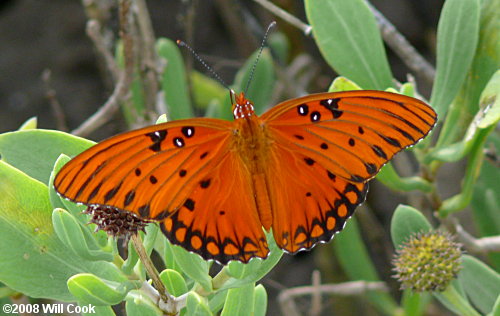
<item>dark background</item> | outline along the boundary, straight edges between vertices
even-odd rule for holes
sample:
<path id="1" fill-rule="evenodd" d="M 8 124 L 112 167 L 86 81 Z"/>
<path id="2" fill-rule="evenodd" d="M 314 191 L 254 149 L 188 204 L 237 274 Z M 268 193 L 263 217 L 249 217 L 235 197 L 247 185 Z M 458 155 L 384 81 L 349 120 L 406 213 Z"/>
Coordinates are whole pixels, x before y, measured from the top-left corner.
<path id="1" fill-rule="evenodd" d="M 28 118 L 37 115 L 39 128 L 58 129 L 53 110 L 47 98 L 47 89 L 42 80 L 42 72 L 48 68 L 52 72 L 51 85 L 63 109 L 69 129 L 74 129 L 107 100 L 113 88 L 98 63 L 92 42 L 85 34 L 86 17 L 81 0 L 5 0 L 0 2 L 0 133 L 15 130 Z M 215 68 L 227 82 L 232 82 L 234 74 L 247 57 L 258 47 L 261 35 L 258 31 L 265 28 L 274 17 L 252 1 L 195 1 L 192 37 L 185 32 L 185 25 L 191 1 L 149 0 L 148 4 L 156 36 L 185 40 Z M 320 245 L 310 252 L 292 256 L 286 255 L 271 273 L 262 281 L 269 294 L 268 315 L 278 315 L 280 311 L 275 297 L 281 289 L 311 284 L 311 272 L 316 269 L 321 270 L 323 283 L 344 281 L 329 245 Z M 392 0 L 371 1 L 427 59 L 434 64 L 435 52 L 435 33 L 442 1 Z M 392 290 L 397 293 L 397 284 L 391 280 L 390 259 L 392 248 L 388 234 L 369 225 L 373 221 L 380 222 L 379 227 L 387 228 L 393 210 L 397 204 L 404 201 L 404 197 L 374 183 L 369 196 L 370 214 L 362 206 L 358 212 L 364 212 L 365 219 L 361 221 L 362 229 L 371 230 L 371 238 L 376 235 L 379 240 L 367 239 L 375 262 L 380 268 L 379 274 L 390 283 Z M 278 20 L 277 29 L 285 33 L 292 43 L 292 56 L 304 52 L 311 55 L 318 64 L 318 75 L 311 81 L 309 92 L 325 91 L 335 74 L 323 61 L 312 40 L 285 22 Z M 349 315 L 378 315 L 362 298 L 352 299 L 324 298 L 325 315 Z M 122 117 L 118 113 L 112 121 L 92 134 L 92 140 L 99 140 L 125 129 Z M 302 20 L 306 21 L 302 0 L 279 0 L 274 2 Z M 408 68 L 388 50 L 393 72 L 398 80 L 405 81 Z M 231 8 L 235 7 L 256 19 L 258 25 L 249 26 L 249 22 L 236 13 L 237 26 Z M 425 96 L 429 97 L 430 85 L 417 77 L 418 89 Z M 309 297 L 296 301 L 300 308 L 306 315 L 309 304 Z M 117 13 L 109 19 L 118 30 Z M 438 310 L 435 315 L 443 315 Z M 112 6 L 115 1 L 108 1 Z"/>

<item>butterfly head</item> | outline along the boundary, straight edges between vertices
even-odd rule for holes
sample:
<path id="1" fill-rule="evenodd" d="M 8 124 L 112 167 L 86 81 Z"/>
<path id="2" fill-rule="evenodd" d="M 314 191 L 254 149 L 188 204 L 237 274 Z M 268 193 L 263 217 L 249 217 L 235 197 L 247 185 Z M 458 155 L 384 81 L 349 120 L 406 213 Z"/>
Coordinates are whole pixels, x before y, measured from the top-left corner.
<path id="1" fill-rule="evenodd" d="M 252 116 L 256 113 L 254 111 L 254 107 L 253 103 L 246 98 L 243 92 L 242 91 L 239 95 L 235 94 L 232 90 L 232 95 L 234 96 L 234 100 L 232 106 L 233 113 L 234 119 L 247 118 Z"/>

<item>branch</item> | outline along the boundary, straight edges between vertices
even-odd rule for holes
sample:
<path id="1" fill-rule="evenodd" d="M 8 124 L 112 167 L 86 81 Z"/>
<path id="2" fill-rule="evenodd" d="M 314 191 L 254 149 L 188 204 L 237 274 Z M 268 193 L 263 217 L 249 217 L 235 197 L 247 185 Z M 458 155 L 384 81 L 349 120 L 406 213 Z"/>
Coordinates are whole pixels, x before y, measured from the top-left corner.
<path id="1" fill-rule="evenodd" d="M 97 51 L 102 57 L 106 66 L 115 83 L 118 80 L 119 70 L 116 64 L 114 57 L 107 47 L 105 40 L 101 32 L 101 25 L 96 19 L 92 19 L 87 22 L 86 29 L 87 34 L 93 42 L 95 46 Z"/>
<path id="2" fill-rule="evenodd" d="M 423 58 L 418 52 L 394 26 L 375 8 L 366 0 L 367 4 L 376 18 L 381 34 L 384 40 L 409 68 L 431 84 L 434 80 L 435 74 L 435 68 Z"/>
<path id="3" fill-rule="evenodd" d="M 144 0 L 135 0 L 136 18 L 138 28 L 137 41 L 136 46 L 139 50 L 138 53 L 140 66 L 138 67 L 142 73 L 141 79 L 143 83 L 145 103 L 145 107 L 149 111 L 153 110 L 155 106 L 158 94 L 160 90 L 160 64 L 155 45 L 155 37 L 150 17 L 147 6 Z"/>
<path id="4" fill-rule="evenodd" d="M 57 98 L 56 90 L 52 87 L 51 80 L 51 69 L 45 69 L 42 74 L 42 80 L 44 84 L 46 93 L 46 97 L 48 100 L 53 112 L 55 116 L 57 128 L 62 131 L 68 131 L 68 128 L 66 124 L 66 120 L 64 112 Z"/>
<path id="5" fill-rule="evenodd" d="M 372 290 L 384 291 L 388 291 L 387 285 L 383 282 L 352 281 L 354 282 L 348 282 L 337 284 L 331 284 L 297 287 L 285 290 L 279 294 L 278 298 L 283 314 L 290 316 L 299 316 L 297 307 L 293 299 L 297 297 L 308 295 L 316 295 L 313 293 L 319 292 L 322 294 L 329 294 L 345 296 L 352 295 L 360 295 Z"/>
<path id="6" fill-rule="evenodd" d="M 108 122 L 118 109 L 121 102 L 125 100 L 128 94 L 130 85 L 133 79 L 133 73 L 134 63 L 133 40 L 130 31 L 130 20 L 131 16 L 130 11 L 130 0 L 120 0 L 120 34 L 123 41 L 125 70 L 119 71 L 119 79 L 112 94 L 103 106 L 77 128 L 71 132 L 72 134 L 80 136 L 86 136 L 96 129 Z"/>
<path id="7" fill-rule="evenodd" d="M 412 71 L 432 84 L 435 76 L 435 70 L 431 64 L 427 62 L 396 28 L 377 10 L 367 1 L 367 4 L 376 18 L 381 34 L 384 40 L 388 45 Z M 310 36 L 312 35 L 312 27 L 267 0 L 253 0 L 275 15 L 301 30 L 305 35 Z"/>
<path id="8" fill-rule="evenodd" d="M 253 0 L 275 15 L 294 26 L 301 30 L 306 36 L 310 36 L 313 28 L 309 25 L 303 22 L 294 16 L 279 7 L 267 0 Z"/>
<path id="9" fill-rule="evenodd" d="M 456 232 L 459 237 L 460 241 L 462 242 L 469 252 L 478 254 L 482 254 L 490 252 L 500 252 L 500 236 L 495 236 L 479 238 L 479 239 L 475 238 L 466 231 L 463 228 L 458 222 L 455 222 L 455 226 Z"/>

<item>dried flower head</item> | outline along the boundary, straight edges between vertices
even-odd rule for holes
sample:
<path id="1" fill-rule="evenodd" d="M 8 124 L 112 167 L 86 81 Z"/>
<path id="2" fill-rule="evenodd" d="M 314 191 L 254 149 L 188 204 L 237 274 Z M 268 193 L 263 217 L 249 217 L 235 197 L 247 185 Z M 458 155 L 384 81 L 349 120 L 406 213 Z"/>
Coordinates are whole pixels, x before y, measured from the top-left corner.
<path id="1" fill-rule="evenodd" d="M 96 231 L 103 230 L 109 235 L 116 237 L 124 237 L 127 241 L 131 235 L 135 234 L 139 231 L 144 231 L 145 226 L 151 221 L 144 220 L 131 213 L 104 206 L 90 206 L 83 212 L 92 216 L 89 222 L 97 225 Z"/>
<path id="2" fill-rule="evenodd" d="M 456 278 L 461 266 L 461 244 L 454 242 L 450 234 L 438 231 L 421 233 L 411 237 L 409 241 L 404 243 L 397 252 L 393 261 L 394 266 L 395 276 L 401 283 L 401 289 L 409 288 L 417 292 L 432 291 L 444 291 L 452 279 Z"/>

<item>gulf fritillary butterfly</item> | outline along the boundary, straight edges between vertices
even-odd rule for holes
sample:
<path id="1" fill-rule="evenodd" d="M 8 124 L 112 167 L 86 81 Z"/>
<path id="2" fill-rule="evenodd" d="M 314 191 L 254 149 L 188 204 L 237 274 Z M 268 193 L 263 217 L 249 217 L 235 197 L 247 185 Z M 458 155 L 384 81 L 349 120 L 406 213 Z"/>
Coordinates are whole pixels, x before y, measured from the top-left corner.
<path id="1" fill-rule="evenodd" d="M 234 121 L 206 118 L 196 118 L 169 122 L 139 129 L 114 136 L 92 147 L 74 158 L 61 169 L 54 181 L 55 188 L 64 198 L 87 205 L 102 206 L 130 212 L 141 218 L 158 221 L 163 232 L 170 241 L 207 259 L 213 259 L 224 265 L 231 260 L 247 262 L 254 257 L 267 258 L 269 251 L 264 231 L 271 229 L 277 245 L 286 252 L 293 253 L 311 248 L 318 243 L 329 241 L 336 232 L 340 231 L 357 206 L 364 201 L 368 188 L 368 181 L 399 151 L 414 144 L 427 135 L 436 122 L 436 114 L 430 106 L 414 98 L 388 92 L 362 90 L 342 92 L 313 94 L 283 102 L 257 117 L 252 104 L 243 94 L 236 95 L 233 107 Z"/>

